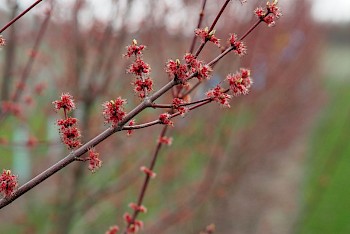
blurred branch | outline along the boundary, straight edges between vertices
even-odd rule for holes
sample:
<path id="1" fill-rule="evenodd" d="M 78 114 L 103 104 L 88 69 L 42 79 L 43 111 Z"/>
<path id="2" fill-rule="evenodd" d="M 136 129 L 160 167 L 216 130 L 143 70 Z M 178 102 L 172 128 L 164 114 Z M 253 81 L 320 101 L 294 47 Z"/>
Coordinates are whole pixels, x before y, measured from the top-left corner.
<path id="1" fill-rule="evenodd" d="M 16 61 L 15 60 L 16 49 L 17 41 L 17 36 L 16 31 L 17 27 L 13 26 L 15 27 L 12 27 L 9 33 L 9 42 L 7 47 L 6 48 L 5 53 L 6 51 L 5 60 L 5 64 L 4 68 L 3 81 L 1 89 L 1 94 L 0 101 L 5 101 L 9 99 L 10 88 L 11 84 L 12 78 L 13 67 Z M 12 8 L 11 17 L 12 18 L 16 15 L 18 10 L 18 6 L 17 1 L 13 4 Z M 1 120 L 1 115 L 3 114 L 2 109 L 1 107 L 0 110 L 0 122 Z"/>

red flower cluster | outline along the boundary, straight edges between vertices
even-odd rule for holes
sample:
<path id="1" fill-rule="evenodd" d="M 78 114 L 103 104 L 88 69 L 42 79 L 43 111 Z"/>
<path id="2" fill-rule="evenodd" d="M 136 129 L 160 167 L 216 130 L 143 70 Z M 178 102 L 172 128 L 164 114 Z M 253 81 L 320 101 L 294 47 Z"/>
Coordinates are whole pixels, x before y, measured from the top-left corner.
<path id="1" fill-rule="evenodd" d="M 142 54 L 142 49 L 143 51 L 146 47 L 143 45 L 138 46 L 137 43 L 138 42 L 134 39 L 133 38 L 132 44 L 126 47 L 127 49 L 127 53 L 123 56 L 129 57 L 129 58 L 133 55 L 137 56 Z"/>
<path id="2" fill-rule="evenodd" d="M 187 69 L 186 65 L 181 64 L 180 60 L 178 59 L 174 60 L 169 60 L 166 65 L 166 71 L 169 75 L 171 79 L 178 79 L 183 81 L 184 80 L 187 78 Z"/>
<path id="3" fill-rule="evenodd" d="M 140 213 L 145 213 L 147 212 L 147 208 L 144 206 L 143 205 L 139 206 L 135 203 L 131 203 L 130 202 L 129 207 L 135 211 L 142 212 Z"/>
<path id="4" fill-rule="evenodd" d="M 215 101 L 217 102 L 224 107 L 230 108 L 229 100 L 233 97 L 232 96 L 224 92 L 224 91 L 219 84 L 213 89 L 209 90 L 206 94 L 207 97 L 211 98 Z"/>
<path id="5" fill-rule="evenodd" d="M 149 64 L 145 63 L 142 59 L 138 57 L 134 62 L 135 63 L 131 64 L 127 71 L 129 73 L 135 74 L 137 76 L 142 76 L 144 74 L 148 75 L 150 72 L 150 68 Z"/>
<path id="6" fill-rule="evenodd" d="M 230 38 L 228 40 L 229 44 L 233 47 L 234 52 L 238 55 L 241 56 L 245 55 L 247 53 L 247 49 L 244 43 L 244 42 L 238 40 L 238 38 L 236 34 L 230 34 Z"/>
<path id="7" fill-rule="evenodd" d="M 89 152 L 88 161 L 89 159 L 89 164 L 88 169 L 93 173 L 98 169 L 101 167 L 102 163 L 102 162 L 99 158 L 99 153 L 96 152 L 94 148 L 90 148 L 88 152 Z"/>
<path id="8" fill-rule="evenodd" d="M 135 120 L 131 120 L 128 124 L 128 126 L 134 126 L 135 124 Z M 127 130 L 127 136 L 129 136 L 135 131 L 131 129 L 129 130 Z"/>
<path id="9" fill-rule="evenodd" d="M 129 225 L 128 226 L 127 233 L 136 233 L 141 229 L 142 229 L 144 225 L 142 221 L 138 220 L 133 220 L 132 216 L 128 213 L 125 213 L 123 217 L 125 222 Z"/>
<path id="10" fill-rule="evenodd" d="M 117 99 L 106 102 L 102 104 L 103 108 L 103 115 L 106 123 L 111 123 L 113 127 L 114 126 L 117 126 L 119 122 L 123 119 L 126 114 L 126 113 L 123 106 L 126 102 L 126 100 L 121 98 L 122 97 L 118 97 Z"/>
<path id="11" fill-rule="evenodd" d="M 76 125 L 77 123 L 77 119 L 75 118 L 67 117 L 69 118 L 57 120 L 56 124 L 59 126 L 59 131 L 61 138 L 62 142 L 67 145 L 69 149 L 73 149 L 81 145 L 80 139 L 81 137 L 80 131 L 78 129 Z"/>
<path id="12" fill-rule="evenodd" d="M 64 119 L 57 120 L 56 124 L 59 128 L 59 132 L 61 137 L 62 142 L 67 145 L 69 149 L 73 149 L 81 145 L 80 139 L 81 135 L 76 125 L 77 124 L 77 120 L 76 118 L 72 118 L 67 116 L 67 112 L 69 112 L 74 109 L 75 109 L 75 106 L 73 98 L 70 94 L 66 93 L 61 95 L 60 100 L 57 100 L 53 102 L 55 110 L 57 111 L 63 108 L 65 117 Z"/>
<path id="13" fill-rule="evenodd" d="M 142 166 L 141 165 L 140 170 L 150 177 L 150 178 L 154 178 L 156 177 L 156 173 L 144 166 Z"/>
<path id="14" fill-rule="evenodd" d="M 10 196 L 18 186 L 17 176 L 13 175 L 11 171 L 12 170 L 6 170 L 4 169 L 2 174 L 0 176 L 0 193 L 1 193 L 6 197 Z"/>
<path id="15" fill-rule="evenodd" d="M 188 68 L 189 66 L 189 72 L 194 73 L 198 79 L 199 80 L 207 79 L 210 77 L 209 74 L 212 70 L 212 68 L 207 65 L 204 64 L 203 61 L 201 61 L 197 60 L 193 54 L 187 53 L 186 53 L 184 57 L 184 59 L 187 65 Z M 188 76 L 190 75 L 189 73 Z"/>
<path id="16" fill-rule="evenodd" d="M 187 107 L 183 106 L 180 105 L 185 104 L 185 101 L 179 98 L 174 98 L 172 102 L 173 108 L 178 111 L 181 115 L 182 117 L 190 110 Z"/>
<path id="17" fill-rule="evenodd" d="M 242 94 L 246 95 L 249 91 L 249 89 L 253 83 L 250 77 L 250 70 L 242 68 L 241 67 L 240 71 L 235 74 L 229 74 L 227 77 L 228 83 L 229 81 L 230 88 L 234 95 L 234 96 L 238 96 Z"/>
<path id="18" fill-rule="evenodd" d="M 158 143 L 164 144 L 170 146 L 172 144 L 173 138 L 169 137 L 168 137 L 162 136 L 164 137 L 160 137 L 158 140 Z"/>
<path id="19" fill-rule="evenodd" d="M 168 113 L 163 113 L 159 116 L 159 120 L 160 120 L 162 124 L 173 126 L 173 123 L 170 119 L 171 115 Z"/>
<path id="20" fill-rule="evenodd" d="M 110 229 L 106 231 L 105 234 L 117 234 L 119 231 L 119 227 L 117 226 L 112 226 L 109 228 Z"/>
<path id="21" fill-rule="evenodd" d="M 0 37 L 0 47 L 7 45 L 6 44 L 6 38 L 5 40 L 1 34 Z"/>
<path id="22" fill-rule="evenodd" d="M 209 74 L 212 70 L 211 66 L 206 65 L 201 61 L 197 60 L 193 54 L 187 53 L 186 53 L 184 57 L 184 60 L 186 64 L 181 64 L 180 60 L 179 59 L 173 60 L 169 60 L 166 65 L 166 71 L 172 79 L 176 77 L 176 78 L 181 80 L 182 81 L 186 81 L 186 78 L 190 76 L 192 74 L 200 80 L 207 79 L 211 76 Z"/>
<path id="23" fill-rule="evenodd" d="M 139 79 L 136 79 L 136 81 L 132 83 L 134 85 L 134 89 L 135 93 L 138 93 L 138 95 L 140 98 L 144 98 L 146 95 L 146 91 L 148 92 L 152 91 L 153 81 L 150 77 L 147 78 L 143 80 Z"/>
<path id="24" fill-rule="evenodd" d="M 68 112 L 76 108 L 75 107 L 75 106 L 73 97 L 68 93 L 61 95 L 60 100 L 57 100 L 53 102 L 56 111 L 61 110 L 59 109 L 64 109 L 65 112 Z"/>
<path id="25" fill-rule="evenodd" d="M 215 30 L 209 32 L 209 28 L 207 27 L 203 29 L 196 29 L 195 31 L 195 35 L 199 37 L 203 43 L 204 42 L 209 41 L 213 43 L 219 47 L 220 47 L 220 42 L 219 44 L 220 39 L 217 38 L 214 34 L 215 34 Z"/>
<path id="26" fill-rule="evenodd" d="M 263 21 L 268 24 L 269 27 L 271 27 L 275 25 L 275 20 L 281 17 L 282 16 L 282 12 L 281 14 L 279 7 L 277 7 L 277 0 L 273 0 L 275 1 L 273 3 L 267 2 L 266 5 L 266 11 L 262 8 L 261 7 L 257 8 L 254 12 L 257 17 Z"/>
<path id="27" fill-rule="evenodd" d="M 125 56 L 130 58 L 133 54 L 135 56 L 135 60 L 133 64 L 130 65 L 127 71 L 129 73 L 136 75 L 136 79 L 132 84 L 134 85 L 134 89 L 135 93 L 138 93 L 139 98 L 144 98 L 146 97 L 148 92 L 152 91 L 153 81 L 149 76 L 151 69 L 149 65 L 150 64 L 145 63 L 142 58 L 142 52 L 145 47 L 144 45 L 140 45 L 140 46 L 137 45 L 137 41 L 135 39 L 132 41 L 132 45 L 127 46 L 127 52 Z"/>

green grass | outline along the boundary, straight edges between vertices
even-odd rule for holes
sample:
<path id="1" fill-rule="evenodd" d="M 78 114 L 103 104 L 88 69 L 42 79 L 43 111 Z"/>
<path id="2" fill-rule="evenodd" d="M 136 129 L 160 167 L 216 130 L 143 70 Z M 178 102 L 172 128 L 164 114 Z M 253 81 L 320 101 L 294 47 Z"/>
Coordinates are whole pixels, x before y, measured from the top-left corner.
<path id="1" fill-rule="evenodd" d="M 319 121 L 319 124 L 312 139 L 312 146 L 311 155 L 307 167 L 307 180 L 305 192 L 305 201 L 303 214 L 299 233 L 304 234 L 330 234 L 328 233 L 343 234 L 350 233 L 350 224 L 349 220 L 350 214 L 350 185 L 350 104 L 350 84 L 332 82 L 328 89 L 330 92 L 330 98 L 329 103 Z"/>

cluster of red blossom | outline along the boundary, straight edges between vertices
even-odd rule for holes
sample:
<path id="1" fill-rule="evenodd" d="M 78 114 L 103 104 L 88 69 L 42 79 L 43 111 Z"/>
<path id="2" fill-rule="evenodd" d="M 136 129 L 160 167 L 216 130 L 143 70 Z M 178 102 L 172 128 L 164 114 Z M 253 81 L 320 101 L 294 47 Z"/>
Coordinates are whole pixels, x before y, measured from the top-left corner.
<path id="1" fill-rule="evenodd" d="M 124 220 L 127 224 L 127 233 L 135 233 L 142 229 L 144 225 L 142 221 L 138 220 L 134 220 L 130 214 L 129 213 L 125 213 L 123 216 Z M 135 206 L 136 208 L 134 209 L 142 210 L 137 208 L 139 207 L 135 204 L 137 206 Z M 129 205 L 129 207 L 133 207 Z"/>
<path id="2" fill-rule="evenodd" d="M 75 109 L 75 106 L 73 98 L 70 94 L 66 93 L 61 95 L 60 100 L 57 100 L 53 102 L 55 110 L 58 111 L 63 108 L 64 114 L 64 119 L 59 119 L 56 124 L 59 126 L 59 130 L 62 142 L 67 145 L 69 149 L 73 149 L 81 145 L 80 139 L 81 135 L 79 130 L 76 125 L 77 125 L 77 120 L 76 118 L 68 117 L 68 113 Z"/>
<path id="3" fill-rule="evenodd" d="M 114 100 L 108 101 L 102 104 L 103 108 L 103 112 L 102 113 L 104 117 L 105 121 L 105 123 L 112 124 L 113 127 L 117 126 L 120 121 L 125 117 L 126 113 L 124 110 L 124 105 L 126 102 L 126 100 L 121 98 L 122 97 L 118 97 L 118 98 Z"/>
<path id="4" fill-rule="evenodd" d="M 0 37 L 0 47 L 7 45 L 6 44 L 6 38 L 5 40 L 1 34 Z"/>
<path id="5" fill-rule="evenodd" d="M 89 158 L 85 159 L 89 161 L 89 164 L 88 169 L 93 173 L 102 166 L 102 162 L 99 158 L 99 153 L 96 152 L 94 148 L 90 148 L 89 151 L 88 157 Z"/>
<path id="6" fill-rule="evenodd" d="M 224 107 L 230 107 L 229 102 L 229 101 L 232 97 L 231 95 L 227 94 L 228 90 L 232 92 L 234 96 L 238 96 L 242 94 L 244 95 L 248 94 L 250 88 L 252 84 L 252 81 L 250 77 L 250 71 L 247 69 L 242 68 L 239 70 L 241 71 L 234 74 L 229 74 L 226 78 L 229 84 L 230 88 L 226 90 L 225 90 L 219 85 L 218 85 L 213 89 L 209 90 L 206 94 L 208 98 L 212 98 L 212 99 L 220 104 Z"/>
<path id="7" fill-rule="evenodd" d="M 265 10 L 261 7 L 257 8 L 255 11 L 255 15 L 262 21 L 263 21 L 268 24 L 269 27 L 271 27 L 275 25 L 275 20 L 281 17 L 282 16 L 282 12 L 281 14 L 279 7 L 277 7 L 277 0 L 276 0 L 272 3 L 268 2 L 266 4 L 266 10 Z"/>
<path id="8" fill-rule="evenodd" d="M 166 65 L 166 71 L 171 79 L 173 79 L 180 80 L 182 84 L 186 84 L 187 79 L 191 76 L 195 77 L 199 80 L 209 79 L 210 78 L 210 74 L 209 73 L 213 70 L 208 65 L 204 64 L 204 62 L 196 59 L 196 58 L 193 54 L 187 53 L 186 53 L 184 57 L 185 64 L 181 64 L 181 63 L 179 59 L 173 60 L 168 60 L 167 64 Z"/>
<path id="9" fill-rule="evenodd" d="M 81 145 L 80 139 L 82 135 L 77 127 L 77 119 L 72 117 L 68 117 L 68 113 L 75 109 L 75 104 L 73 98 L 70 94 L 66 93 L 61 95 L 60 99 L 53 102 L 56 112 L 63 108 L 64 114 L 64 119 L 59 119 L 56 123 L 59 128 L 59 132 L 61 137 L 62 142 L 67 145 L 69 149 L 73 149 Z M 88 169 L 92 172 L 96 172 L 95 171 L 102 166 L 102 162 L 99 158 L 99 154 L 92 148 L 88 150 L 90 155 L 85 159 L 81 159 L 81 161 L 89 161 Z"/>
<path id="10" fill-rule="evenodd" d="M 130 58 L 131 56 L 135 56 L 135 60 L 129 67 L 127 71 L 129 73 L 136 75 L 136 79 L 132 84 L 134 85 L 134 89 L 135 93 L 137 93 L 140 98 L 145 98 L 150 91 L 152 91 L 153 81 L 149 76 L 151 69 L 149 65 L 150 64 L 145 63 L 142 58 L 143 53 L 142 52 L 145 48 L 145 46 L 143 45 L 138 46 L 136 40 L 134 39 L 131 45 L 127 47 L 127 53 L 123 56 Z"/>
<path id="11" fill-rule="evenodd" d="M 220 43 L 220 39 L 217 38 L 214 34 L 215 34 L 215 30 L 213 30 L 209 32 L 209 28 L 207 27 L 203 28 L 205 29 L 196 29 L 195 31 L 195 35 L 199 37 L 201 39 L 202 43 L 209 41 L 213 43 L 219 47 L 221 46 Z"/>
<path id="12" fill-rule="evenodd" d="M 11 195 L 17 187 L 18 185 L 17 176 L 13 175 L 11 171 L 12 170 L 6 170 L 4 169 L 2 174 L 0 176 L 0 193 L 7 197 Z"/>

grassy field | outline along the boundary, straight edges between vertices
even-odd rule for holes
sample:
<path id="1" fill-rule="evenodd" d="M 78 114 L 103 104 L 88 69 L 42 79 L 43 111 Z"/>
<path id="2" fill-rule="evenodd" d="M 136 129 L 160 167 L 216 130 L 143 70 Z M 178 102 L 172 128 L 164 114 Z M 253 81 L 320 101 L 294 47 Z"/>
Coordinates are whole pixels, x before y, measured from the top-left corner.
<path id="1" fill-rule="evenodd" d="M 327 67 L 332 67 L 336 75 L 329 74 L 329 80 L 326 81 L 326 87 L 329 94 L 329 102 L 321 114 L 315 131 L 311 141 L 311 149 L 310 156 L 306 170 L 306 175 L 304 208 L 298 233 L 305 234 L 330 234 L 328 233 L 343 234 L 350 233 L 350 199 L 349 197 L 350 191 L 349 181 L 350 175 L 350 107 L 349 103 L 350 97 L 350 69 L 345 66 L 349 59 L 349 49 L 343 49 L 335 48 L 327 59 Z M 344 55 L 346 50 L 347 57 L 338 55 Z"/>

